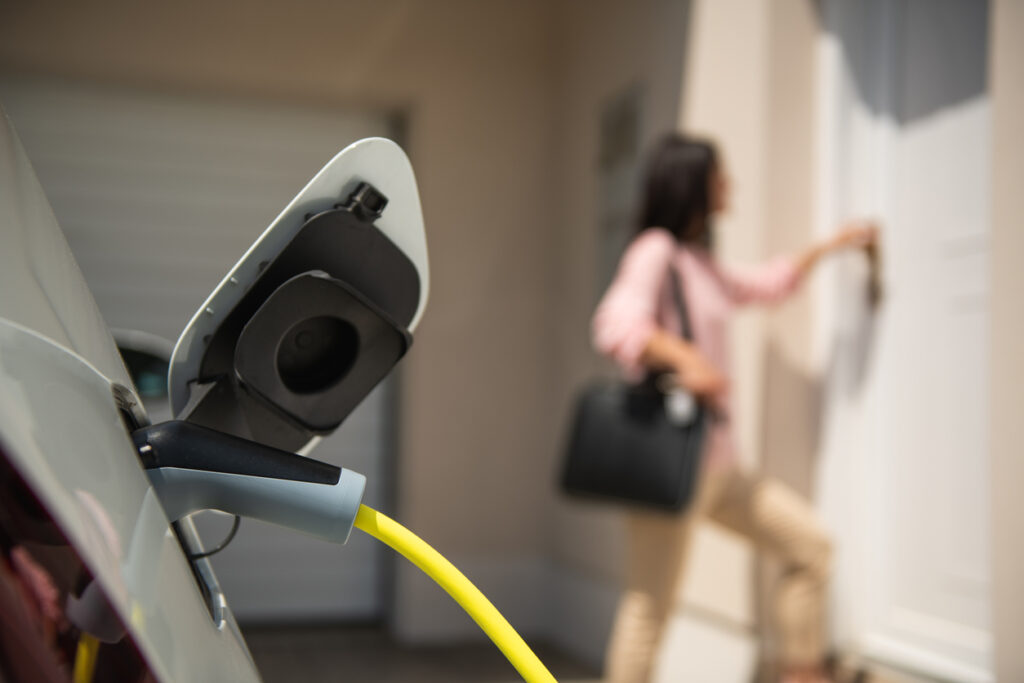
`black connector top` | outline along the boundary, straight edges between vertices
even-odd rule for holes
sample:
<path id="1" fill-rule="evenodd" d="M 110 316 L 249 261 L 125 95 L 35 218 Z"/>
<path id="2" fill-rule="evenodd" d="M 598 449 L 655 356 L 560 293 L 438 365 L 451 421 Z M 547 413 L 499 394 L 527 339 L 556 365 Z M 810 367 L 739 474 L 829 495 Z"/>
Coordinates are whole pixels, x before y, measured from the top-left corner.
<path id="1" fill-rule="evenodd" d="M 180 468 L 333 485 L 339 481 L 341 470 L 335 466 L 187 422 L 174 420 L 137 429 L 132 436 L 145 469 L 168 468 Z"/>

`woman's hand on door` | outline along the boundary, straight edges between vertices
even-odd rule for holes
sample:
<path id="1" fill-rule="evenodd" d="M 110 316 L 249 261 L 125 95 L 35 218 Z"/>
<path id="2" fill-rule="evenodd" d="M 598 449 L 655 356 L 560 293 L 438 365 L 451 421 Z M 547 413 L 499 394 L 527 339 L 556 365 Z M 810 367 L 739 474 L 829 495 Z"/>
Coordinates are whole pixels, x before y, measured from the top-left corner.
<path id="1" fill-rule="evenodd" d="M 858 219 L 846 223 L 826 244 L 826 250 L 831 251 L 838 251 L 848 249 L 869 249 L 877 243 L 880 229 L 877 222 L 870 220 Z"/>

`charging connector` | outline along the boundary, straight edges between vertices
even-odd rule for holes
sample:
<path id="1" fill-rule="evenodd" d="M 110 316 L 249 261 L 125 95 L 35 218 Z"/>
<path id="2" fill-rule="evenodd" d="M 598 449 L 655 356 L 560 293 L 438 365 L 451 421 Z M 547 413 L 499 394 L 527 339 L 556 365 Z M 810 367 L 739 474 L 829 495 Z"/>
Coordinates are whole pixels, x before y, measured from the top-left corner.
<path id="1" fill-rule="evenodd" d="M 553 683 L 555 679 L 504 617 L 460 571 L 416 535 L 384 515 L 361 504 L 366 479 L 361 474 L 183 421 L 172 421 L 139 429 L 132 434 L 136 447 L 170 521 L 198 511 L 211 509 L 271 522 L 337 543 L 345 543 L 354 525 L 399 552 L 444 588 L 489 636 L 528 683 Z M 88 664 L 89 649 L 84 649 L 82 657 L 83 667 Z"/>
<path id="2" fill-rule="evenodd" d="M 348 539 L 362 500 L 366 479 L 359 473 L 182 421 L 171 421 L 138 429 L 132 435 L 140 457 L 169 520 L 173 522 L 189 514 L 203 510 L 215 510 L 285 526 L 332 542 L 344 544 Z"/>

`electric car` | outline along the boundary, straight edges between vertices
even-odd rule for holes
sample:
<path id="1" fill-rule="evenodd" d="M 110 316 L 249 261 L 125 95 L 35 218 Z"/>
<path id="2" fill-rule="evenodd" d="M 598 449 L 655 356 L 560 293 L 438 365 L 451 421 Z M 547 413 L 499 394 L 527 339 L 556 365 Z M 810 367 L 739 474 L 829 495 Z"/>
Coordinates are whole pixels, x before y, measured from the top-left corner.
<path id="1" fill-rule="evenodd" d="M 274 522 L 336 542 L 345 542 L 360 509 L 363 476 L 304 457 L 322 436 L 330 434 L 406 352 L 426 302 L 429 283 L 425 237 L 415 180 L 405 154 L 390 140 L 366 139 L 342 151 L 306 186 L 229 272 L 192 319 L 173 350 L 169 378 L 133 363 L 146 355 L 122 356 L 92 297 L 15 132 L 4 115 L 0 120 L 0 681 L 259 680 L 259 676 L 189 514 L 199 509 L 215 509 Z M 152 383 L 168 382 L 173 421 L 152 425 L 140 398 Z M 122 347 L 147 342 L 121 332 Z"/>

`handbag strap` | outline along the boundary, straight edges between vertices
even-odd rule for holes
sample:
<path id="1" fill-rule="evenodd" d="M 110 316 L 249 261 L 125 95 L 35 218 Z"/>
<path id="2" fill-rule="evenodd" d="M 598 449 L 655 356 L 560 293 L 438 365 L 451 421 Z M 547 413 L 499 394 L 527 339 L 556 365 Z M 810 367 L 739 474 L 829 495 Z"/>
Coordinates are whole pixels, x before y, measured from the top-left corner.
<path id="1" fill-rule="evenodd" d="M 682 337 L 689 342 L 694 341 L 684 294 L 682 276 L 670 262 L 669 267 L 670 282 L 681 323 Z M 719 411 L 714 404 L 701 401 L 698 405 L 705 406 L 710 419 L 715 422 L 728 422 L 728 415 Z"/>
<path id="2" fill-rule="evenodd" d="M 682 337 L 686 340 L 690 342 L 694 341 L 685 298 L 683 291 L 683 283 L 682 278 L 676 267 L 670 262 L 668 267 L 670 283 L 674 301 L 676 305 L 681 324 Z"/>

